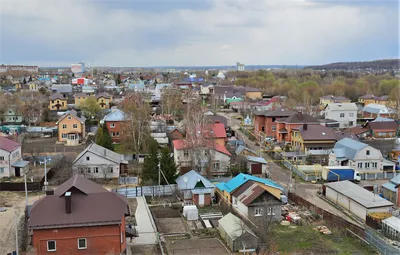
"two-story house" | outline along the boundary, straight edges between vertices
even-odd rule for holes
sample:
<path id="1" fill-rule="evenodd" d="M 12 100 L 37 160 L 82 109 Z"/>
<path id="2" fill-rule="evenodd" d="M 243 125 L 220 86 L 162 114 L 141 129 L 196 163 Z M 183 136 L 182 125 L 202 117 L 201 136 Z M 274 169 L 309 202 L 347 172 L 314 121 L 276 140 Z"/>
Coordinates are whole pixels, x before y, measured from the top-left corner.
<path id="1" fill-rule="evenodd" d="M 276 138 L 276 132 L 277 122 L 275 122 L 279 119 L 288 117 L 295 112 L 283 107 L 280 107 L 276 109 L 271 111 L 261 112 L 254 112 L 254 129 L 255 133 L 261 133 L 265 134 L 265 137 L 272 138 Z"/>
<path id="2" fill-rule="evenodd" d="M 328 104 L 335 103 L 350 103 L 351 101 L 351 100 L 347 98 L 342 96 L 326 95 L 327 96 L 320 97 L 320 105 L 321 109 L 324 109 Z"/>
<path id="3" fill-rule="evenodd" d="M 0 123 L 3 124 L 9 124 L 13 125 L 20 124 L 24 121 L 23 116 L 21 113 L 22 109 L 16 109 L 19 107 L 11 107 L 7 109 L 6 109 L 0 119 Z"/>
<path id="4" fill-rule="evenodd" d="M 302 124 L 304 125 L 292 130 L 292 140 L 291 142 L 292 148 L 303 153 L 307 155 L 318 156 L 329 155 L 334 146 L 336 141 L 336 137 L 333 131 L 329 128 L 322 125 L 316 124 L 307 125 L 309 124 Z"/>
<path id="5" fill-rule="evenodd" d="M 372 121 L 367 123 L 364 127 L 369 130 L 369 135 L 377 139 L 386 138 L 396 138 L 399 134 L 400 129 L 399 128 L 399 124 L 393 119 L 378 117 L 378 118 Z"/>
<path id="6" fill-rule="evenodd" d="M 292 113 L 289 117 L 276 120 L 277 125 L 276 128 L 276 137 L 278 142 L 281 143 L 291 143 L 292 139 L 292 131 L 294 128 L 298 128 L 304 125 L 305 124 L 319 124 L 319 121 L 313 117 L 307 114 L 304 114 L 300 112 L 295 112 L 297 113 Z"/>
<path id="7" fill-rule="evenodd" d="M 112 100 L 112 96 L 106 93 L 101 93 L 97 95 L 96 96 L 97 101 L 100 106 L 101 109 L 106 109 L 110 108 Z"/>
<path id="8" fill-rule="evenodd" d="M 380 117 L 387 118 L 394 117 L 396 113 L 393 109 L 386 106 L 382 104 L 375 104 L 371 103 L 373 104 L 369 104 L 363 108 L 362 113 L 363 117 L 366 118 L 376 118 Z"/>
<path id="9" fill-rule="evenodd" d="M 32 234 L 32 244 L 36 254 L 40 255 L 49 254 L 126 254 L 126 237 L 132 234 L 137 235 L 126 226 L 125 217 L 130 215 L 130 211 L 126 198 L 116 193 L 108 191 L 100 185 L 88 180 L 80 175 L 75 175 L 54 190 L 50 190 L 46 192 L 46 196 L 35 202 L 31 210 L 28 225 L 29 230 Z"/>
<path id="10" fill-rule="evenodd" d="M 58 142 L 63 142 L 69 145 L 78 145 L 84 139 L 86 134 L 85 125 L 86 118 L 84 116 L 78 117 L 76 110 L 71 110 L 64 113 L 56 123 L 58 130 Z"/>
<path id="11" fill-rule="evenodd" d="M 104 118 L 100 122 L 104 124 L 102 125 L 106 125 L 108 131 L 114 143 L 120 143 L 122 140 L 122 134 L 123 124 L 127 119 L 127 117 L 125 113 L 117 108 L 118 107 L 115 106 L 111 107 L 111 112 L 104 116 Z"/>
<path id="12" fill-rule="evenodd" d="M 324 111 L 325 113 L 325 119 L 329 119 L 337 121 L 339 124 L 339 128 L 351 128 L 356 126 L 357 122 L 357 114 L 358 108 L 355 103 L 331 103 L 326 106 Z"/>
<path id="13" fill-rule="evenodd" d="M 75 106 L 78 107 L 80 106 L 78 105 L 80 105 L 85 102 L 85 101 L 89 96 L 85 93 L 79 93 L 74 96 L 75 102 Z"/>
<path id="14" fill-rule="evenodd" d="M 63 110 L 67 110 L 67 98 L 65 97 L 61 94 L 57 92 L 49 96 L 49 110 L 59 111 Z"/>
<path id="15" fill-rule="evenodd" d="M 23 163 L 22 158 L 21 145 L 18 143 L 10 139 L 4 137 L 0 137 L 0 178 L 5 177 L 9 177 L 14 176 L 18 177 L 23 175 L 22 168 L 26 166 L 21 163 Z"/>
<path id="16" fill-rule="evenodd" d="M 329 156 L 329 166 L 348 166 L 353 168 L 358 171 L 375 171 L 384 170 L 393 171 L 395 167 L 395 164 L 388 161 L 383 158 L 381 151 L 367 144 L 347 138 L 344 138 L 336 143 Z"/>
<path id="17" fill-rule="evenodd" d="M 122 174 L 127 174 L 127 161 L 125 161 L 123 155 L 117 153 L 96 144 L 97 143 L 92 143 L 76 157 L 72 164 L 72 168 L 75 173 L 82 174 L 89 178 L 104 178 L 102 179 L 118 178 Z"/>
<path id="18" fill-rule="evenodd" d="M 384 105 L 388 107 L 394 107 L 396 106 L 396 102 L 392 100 L 389 100 L 389 96 L 385 95 L 381 96 L 376 96 L 372 94 L 366 94 L 368 95 L 361 96 L 358 100 L 358 102 L 364 104 L 362 105 L 366 106 L 370 104 L 380 104 Z"/>

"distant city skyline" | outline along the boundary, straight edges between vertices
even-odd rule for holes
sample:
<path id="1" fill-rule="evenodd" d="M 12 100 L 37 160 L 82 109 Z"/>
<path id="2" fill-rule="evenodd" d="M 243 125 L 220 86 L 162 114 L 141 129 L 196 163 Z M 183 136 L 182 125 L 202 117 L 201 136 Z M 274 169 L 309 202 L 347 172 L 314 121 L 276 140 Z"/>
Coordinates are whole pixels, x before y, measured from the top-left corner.
<path id="1" fill-rule="evenodd" d="M 397 0 L 343 0 L 339 1 L 305 0 L 192 0 L 76 0 L 64 1 L 36 0 L 2 0 L 0 11 L 0 64 L 13 64 L 47 66 L 68 66 L 82 61 L 88 66 L 148 67 L 161 66 L 236 66 L 237 61 L 247 66 L 268 65 L 315 65 L 339 62 L 364 61 L 393 58 L 399 58 L 399 4 Z"/>

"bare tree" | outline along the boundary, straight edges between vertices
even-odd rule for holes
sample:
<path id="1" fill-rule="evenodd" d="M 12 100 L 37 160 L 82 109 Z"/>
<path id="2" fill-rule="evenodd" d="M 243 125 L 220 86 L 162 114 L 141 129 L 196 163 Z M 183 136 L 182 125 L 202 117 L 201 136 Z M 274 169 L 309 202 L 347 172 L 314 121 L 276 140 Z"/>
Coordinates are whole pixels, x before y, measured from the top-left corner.
<path id="1" fill-rule="evenodd" d="M 162 113 L 167 115 L 171 115 L 175 118 L 177 114 L 182 108 L 182 97 L 180 91 L 177 90 L 173 88 L 165 88 L 162 95 L 161 100 L 162 106 L 161 104 L 162 109 Z"/>

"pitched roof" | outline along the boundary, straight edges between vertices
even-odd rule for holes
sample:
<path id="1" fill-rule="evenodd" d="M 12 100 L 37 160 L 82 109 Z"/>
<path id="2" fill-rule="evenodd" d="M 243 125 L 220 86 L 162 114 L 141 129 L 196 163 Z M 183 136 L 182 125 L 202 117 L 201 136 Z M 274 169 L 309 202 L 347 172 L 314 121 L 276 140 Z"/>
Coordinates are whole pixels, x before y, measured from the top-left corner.
<path id="1" fill-rule="evenodd" d="M 358 109 L 357 105 L 354 103 L 330 103 L 326 106 L 332 111 L 357 111 Z"/>
<path id="2" fill-rule="evenodd" d="M 111 98 L 111 96 L 107 93 L 99 93 L 101 94 L 97 94 L 96 97 L 95 95 L 96 99 L 102 98 L 101 97 L 109 99 L 107 98 Z"/>
<path id="3" fill-rule="evenodd" d="M 100 157 L 105 158 L 116 163 L 123 163 L 124 161 L 123 155 L 119 154 L 94 143 L 91 143 L 88 147 L 79 154 L 74 161 L 73 164 L 83 156 L 86 152 L 90 152 Z"/>
<path id="4" fill-rule="evenodd" d="M 369 146 L 369 145 L 364 143 L 347 138 L 344 138 L 336 143 L 334 148 L 333 151 L 336 155 L 338 157 L 343 157 L 344 154 L 346 156 L 345 157 L 350 159 L 353 160 L 357 153 L 362 149 Z"/>
<path id="5" fill-rule="evenodd" d="M 267 162 L 264 158 L 260 157 L 248 156 L 246 158 L 248 161 L 255 162 L 263 164 L 267 164 Z"/>
<path id="6" fill-rule="evenodd" d="M 390 122 L 389 121 L 377 122 L 369 122 L 367 125 L 373 130 L 379 131 L 377 130 L 384 131 L 382 130 L 389 131 L 395 131 L 398 129 L 398 125 L 394 120 Z"/>
<path id="7" fill-rule="evenodd" d="M 393 110 L 389 108 L 384 105 L 380 104 L 369 104 L 363 108 L 363 111 L 366 112 L 378 114 L 378 113 L 382 114 L 387 113 L 394 113 L 394 111 Z"/>
<path id="8" fill-rule="evenodd" d="M 104 116 L 103 121 L 111 121 L 115 122 L 116 121 L 125 121 L 126 117 L 124 112 L 122 110 L 118 109 L 112 109 L 111 112 Z"/>
<path id="9" fill-rule="evenodd" d="M 78 93 L 74 96 L 75 98 L 78 97 L 87 97 L 89 96 L 85 93 L 82 92 Z"/>
<path id="10" fill-rule="evenodd" d="M 207 117 L 206 115 L 206 120 L 207 118 L 210 122 L 215 123 L 220 123 L 224 124 L 225 129 L 227 126 L 228 128 L 228 122 L 226 118 L 222 116 L 216 115 L 208 115 Z"/>
<path id="11" fill-rule="evenodd" d="M 215 188 L 215 185 L 213 184 L 207 179 L 194 170 L 191 170 L 185 174 L 180 176 L 175 180 L 177 184 L 180 189 L 194 189 L 199 181 L 203 184 L 204 188 Z M 185 177 L 187 181 L 185 183 Z"/>
<path id="12" fill-rule="evenodd" d="M 57 124 L 61 121 L 66 117 L 69 115 L 73 116 L 75 118 L 81 122 L 82 124 L 85 123 L 86 119 L 83 115 L 80 117 L 77 116 L 77 112 L 76 111 L 72 109 L 73 110 L 69 110 L 64 113 L 59 119 L 56 123 Z"/>
<path id="13" fill-rule="evenodd" d="M 210 143 L 204 146 L 210 149 L 213 149 L 224 154 L 229 155 L 227 156 L 232 156 L 230 152 L 227 150 L 225 146 L 215 143 L 210 142 Z M 178 140 L 173 140 L 173 147 L 177 150 L 190 149 L 191 147 L 191 146 L 186 140 L 176 139 Z"/>
<path id="14" fill-rule="evenodd" d="M 283 189 L 281 186 L 270 179 L 266 179 L 246 174 L 240 173 L 240 174 L 233 178 L 229 181 L 225 183 L 221 182 L 216 185 L 220 190 L 225 190 L 230 193 L 245 183 L 250 180 L 264 184 L 264 185 L 279 189 L 283 191 Z"/>
<path id="15" fill-rule="evenodd" d="M 248 206 L 255 200 L 259 197 L 266 192 L 269 193 L 267 190 L 262 187 L 259 183 L 252 181 L 248 181 L 232 193 L 232 196 L 236 197 L 240 202 L 247 206 Z"/>
<path id="16" fill-rule="evenodd" d="M 350 99 L 347 98 L 342 96 L 326 95 L 327 96 L 322 96 L 321 99 L 331 99 L 333 101 L 346 101 Z"/>
<path id="17" fill-rule="evenodd" d="M 49 97 L 50 100 L 55 100 L 57 99 L 64 100 L 66 99 L 63 95 L 58 92 L 57 92 L 55 93 L 54 93 L 51 95 Z"/>
<path id="18" fill-rule="evenodd" d="M 336 138 L 332 130 L 329 128 L 325 126 L 317 124 L 312 124 L 308 125 L 308 123 L 306 129 L 304 129 L 304 125 L 299 128 L 298 129 L 304 141 L 305 140 L 335 140 Z"/>
<path id="19" fill-rule="evenodd" d="M 343 131 L 338 131 L 334 132 L 335 139 L 338 141 L 344 139 L 342 138 L 347 138 L 352 139 L 358 141 L 358 137 L 351 131 L 349 130 L 345 131 L 347 130 Z"/>
<path id="20" fill-rule="evenodd" d="M 291 111 L 284 107 L 280 107 L 275 110 L 271 111 L 268 111 L 268 112 L 264 114 L 264 116 L 269 117 L 288 117 L 292 114 L 296 112 L 292 111 Z"/>
<path id="21" fill-rule="evenodd" d="M 0 149 L 10 152 L 11 152 L 20 147 L 22 146 L 18 143 L 10 139 L 8 139 L 4 137 L 0 137 Z"/>
<path id="22" fill-rule="evenodd" d="M 254 154 L 257 154 L 257 152 L 243 145 L 239 145 L 235 151 L 235 153 L 236 155 L 240 155 L 241 152 L 245 150 Z"/>
<path id="23" fill-rule="evenodd" d="M 319 121 L 313 117 L 307 114 L 304 114 L 300 112 L 295 112 L 290 115 L 290 116 L 286 118 L 282 118 L 278 120 L 279 122 L 288 123 L 314 123 L 319 124 Z"/>
<path id="24" fill-rule="evenodd" d="M 257 237 L 240 218 L 231 213 L 229 213 L 219 220 L 218 221 L 218 225 L 222 227 L 225 231 L 231 238 L 231 240 L 235 240 L 236 239 L 246 232 L 251 234 L 252 235 L 257 238 Z"/>
<path id="25" fill-rule="evenodd" d="M 72 85 L 68 84 L 64 84 L 60 85 L 53 85 L 51 88 L 52 91 L 56 91 L 60 93 L 71 93 L 72 91 Z"/>
<path id="26" fill-rule="evenodd" d="M 54 195 L 48 195 L 33 204 L 29 221 L 29 229 L 36 229 L 57 228 L 70 227 L 76 227 L 102 225 L 115 225 L 120 224 L 122 219 L 128 210 L 126 199 L 118 194 L 108 191 L 100 185 L 90 181 L 80 175 L 76 175 L 61 185 L 54 191 Z M 71 192 L 71 213 L 67 214 L 66 211 L 65 194 L 67 191 Z"/>

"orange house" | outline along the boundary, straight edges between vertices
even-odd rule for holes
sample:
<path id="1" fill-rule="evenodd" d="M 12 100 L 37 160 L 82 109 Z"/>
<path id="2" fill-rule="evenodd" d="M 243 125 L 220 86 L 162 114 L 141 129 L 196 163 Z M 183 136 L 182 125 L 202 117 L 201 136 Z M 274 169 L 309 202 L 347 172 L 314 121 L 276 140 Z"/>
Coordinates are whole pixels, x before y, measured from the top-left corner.
<path id="1" fill-rule="evenodd" d="M 281 143 L 291 143 L 292 141 L 292 130 L 300 127 L 304 125 L 305 124 L 319 124 L 318 120 L 307 114 L 304 114 L 300 112 L 295 113 L 290 114 L 290 116 L 286 118 L 282 118 L 276 121 L 277 125 L 276 128 L 276 137 L 278 142 Z"/>
<path id="2" fill-rule="evenodd" d="M 97 102 L 100 106 L 101 109 L 109 109 L 112 101 L 112 96 L 111 96 L 106 93 L 101 93 L 97 95 L 96 96 Z"/>
<path id="3" fill-rule="evenodd" d="M 29 230 L 32 231 L 32 243 L 37 255 L 53 254 L 125 254 L 126 250 L 126 236 L 130 237 L 137 236 L 136 232 L 126 227 L 125 222 L 125 217 L 130 215 L 129 208 L 126 199 L 118 194 L 109 191 L 105 189 L 100 185 L 90 181 L 79 175 L 75 175 L 53 191 L 48 191 L 45 197 L 36 202 L 33 206 L 28 224 Z"/>
<path id="4" fill-rule="evenodd" d="M 64 142 L 68 145 L 78 145 L 80 141 L 84 140 L 85 134 L 85 124 L 86 118 L 82 116 L 80 117 L 77 116 L 77 112 L 74 110 L 70 110 L 65 113 L 56 123 L 58 130 L 58 142 Z"/>

